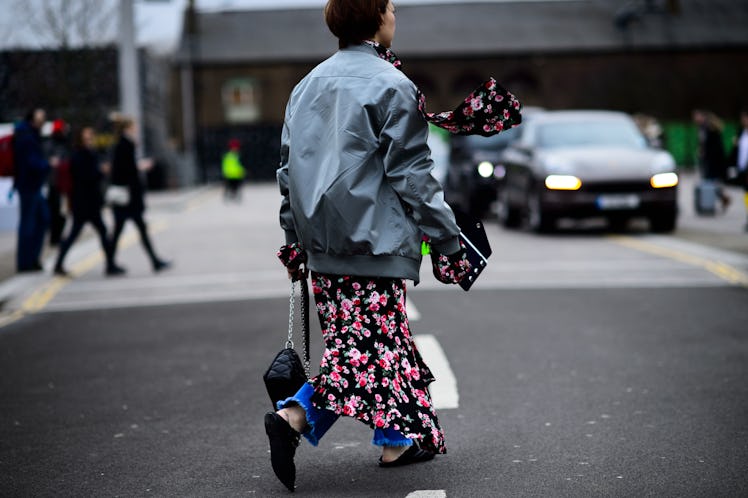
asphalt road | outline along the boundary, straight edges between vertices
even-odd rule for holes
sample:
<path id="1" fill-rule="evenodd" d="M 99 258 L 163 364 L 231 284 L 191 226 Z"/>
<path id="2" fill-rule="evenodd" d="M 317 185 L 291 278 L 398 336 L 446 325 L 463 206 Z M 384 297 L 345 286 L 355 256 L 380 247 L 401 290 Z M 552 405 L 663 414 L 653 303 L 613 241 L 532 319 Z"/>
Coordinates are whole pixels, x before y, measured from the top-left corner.
<path id="1" fill-rule="evenodd" d="M 380 470 L 368 428 L 352 420 L 341 420 L 316 449 L 303 442 L 297 457 L 297 495 L 320 497 L 669 496 L 747 496 L 748 445 L 748 286 L 745 257 L 667 237 L 653 237 L 637 231 L 615 236 L 597 231 L 574 231 L 543 237 L 488 226 L 495 253 L 490 269 L 471 293 L 435 284 L 424 267 L 423 284 L 409 290 L 409 298 L 418 311 L 413 332 L 436 337 L 457 380 L 459 407 L 440 411 L 449 453 L 421 466 Z M 260 376 L 282 344 L 287 311 L 286 284 L 272 254 L 279 235 L 272 230 L 275 195 L 263 189 L 250 191 L 242 206 L 222 206 L 215 192 L 151 212 L 157 248 L 177 261 L 173 272 L 153 276 L 138 245 L 126 248 L 120 257 L 131 271 L 124 279 L 104 279 L 84 243 L 71 263 L 82 271 L 75 280 L 39 280 L 37 293 L 17 298 L 36 302 L 0 329 L 0 496 L 287 496 L 270 469 L 262 416 L 270 407 Z M 312 356 L 320 355 L 320 340 L 316 340 Z"/>

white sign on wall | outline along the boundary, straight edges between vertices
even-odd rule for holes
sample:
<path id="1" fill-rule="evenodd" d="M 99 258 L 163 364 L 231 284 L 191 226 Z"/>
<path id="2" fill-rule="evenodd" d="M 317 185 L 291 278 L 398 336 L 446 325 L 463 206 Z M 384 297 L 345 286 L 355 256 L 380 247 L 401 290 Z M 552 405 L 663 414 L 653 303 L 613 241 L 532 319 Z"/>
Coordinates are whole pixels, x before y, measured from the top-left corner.
<path id="1" fill-rule="evenodd" d="M 222 88 L 222 99 L 223 103 L 225 120 L 230 123 L 252 123 L 257 121 L 261 118 L 260 105 L 260 90 L 259 81 L 253 78 L 235 78 L 226 81 Z"/>

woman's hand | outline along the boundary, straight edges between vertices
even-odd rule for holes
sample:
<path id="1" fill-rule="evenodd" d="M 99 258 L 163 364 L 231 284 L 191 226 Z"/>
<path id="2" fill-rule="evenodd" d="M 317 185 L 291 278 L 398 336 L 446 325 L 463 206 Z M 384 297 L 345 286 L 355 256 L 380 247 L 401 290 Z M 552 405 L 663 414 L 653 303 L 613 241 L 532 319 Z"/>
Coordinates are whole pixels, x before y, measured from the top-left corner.
<path id="1" fill-rule="evenodd" d="M 464 244 L 460 241 L 461 249 L 455 253 L 450 255 L 442 255 L 431 253 L 432 265 L 432 270 L 435 277 L 438 281 L 447 284 L 457 284 L 470 273 L 471 266 L 467 258 L 467 253 Z"/>
<path id="2" fill-rule="evenodd" d="M 277 254 L 282 263 L 287 269 L 288 276 L 292 281 L 306 279 L 308 274 L 308 270 L 306 266 L 307 259 L 307 255 L 300 243 L 296 242 L 291 244 L 282 246 L 279 250 Z"/>
<path id="3" fill-rule="evenodd" d="M 293 281 L 304 280 L 306 279 L 308 274 L 308 270 L 305 265 L 303 265 L 295 269 L 287 268 L 288 277 Z"/>

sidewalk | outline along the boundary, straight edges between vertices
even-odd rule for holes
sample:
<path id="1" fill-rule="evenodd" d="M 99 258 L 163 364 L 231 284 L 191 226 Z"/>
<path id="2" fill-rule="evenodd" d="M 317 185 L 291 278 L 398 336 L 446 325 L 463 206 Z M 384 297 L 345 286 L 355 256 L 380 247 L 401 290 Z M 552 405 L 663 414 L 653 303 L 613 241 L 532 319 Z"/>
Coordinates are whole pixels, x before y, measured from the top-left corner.
<path id="1" fill-rule="evenodd" d="M 748 234 L 745 230 L 747 217 L 744 202 L 744 192 L 741 188 L 730 186 L 724 188 L 732 200 L 726 212 L 711 216 L 699 216 L 695 214 L 693 193 L 697 178 L 695 174 L 681 174 L 681 183 L 679 187 L 679 202 L 680 212 L 677 231 L 673 234 L 677 237 L 700 244 L 720 249 L 748 254 Z"/>
<path id="2" fill-rule="evenodd" d="M 58 248 L 46 245 L 42 256 L 43 272 L 23 274 L 17 274 L 15 268 L 17 233 L 15 229 L 10 229 L 0 230 L 0 312 L 4 311 L 5 305 L 52 279 L 52 271 Z M 155 192 L 148 194 L 146 200 L 147 207 L 146 219 L 152 229 L 157 228 L 159 220 L 188 210 L 192 203 L 206 195 L 217 192 L 217 188 L 210 186 L 204 186 L 177 191 Z M 87 224 L 66 259 L 66 267 L 71 268 L 78 262 L 88 257 L 99 255 L 100 251 L 98 239 L 92 227 Z M 105 208 L 103 215 L 107 227 L 113 226 L 111 211 Z M 127 223 L 123 238 L 134 236 L 134 225 Z M 16 213 L 9 212 L 11 208 L 4 204 L 3 218 L 6 219 L 16 217 Z"/>

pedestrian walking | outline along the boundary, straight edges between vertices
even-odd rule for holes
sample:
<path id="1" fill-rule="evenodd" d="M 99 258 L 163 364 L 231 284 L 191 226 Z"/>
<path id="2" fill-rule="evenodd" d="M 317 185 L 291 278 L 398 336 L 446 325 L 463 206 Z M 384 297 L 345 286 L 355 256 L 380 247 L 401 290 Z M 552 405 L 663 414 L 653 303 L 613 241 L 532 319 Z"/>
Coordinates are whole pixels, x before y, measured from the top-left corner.
<path id="1" fill-rule="evenodd" d="M 241 201 L 241 186 L 246 175 L 246 171 L 240 160 L 240 151 L 241 145 L 238 139 L 231 139 L 229 142 L 229 149 L 224 155 L 222 159 L 222 173 L 225 185 L 224 196 L 225 199 L 232 199 L 237 201 Z"/>
<path id="2" fill-rule="evenodd" d="M 13 146 L 14 168 L 14 187 L 20 198 L 20 219 L 18 233 L 16 263 L 18 272 L 41 271 L 42 267 L 40 260 L 46 232 L 49 225 L 50 214 L 43 192 L 50 170 L 51 164 L 44 156 L 40 133 L 47 116 L 43 109 L 37 108 L 28 112 L 23 120 L 16 124 L 14 131 Z M 53 157 L 52 164 L 56 161 Z"/>
<path id="3" fill-rule="evenodd" d="M 315 446 L 340 415 L 353 417 L 373 429 L 373 444 L 382 447 L 380 467 L 392 467 L 427 461 L 446 451 L 444 437 L 427 386 L 435 379 L 414 344 L 405 309 L 405 278 L 418 282 L 422 236 L 431 240 L 433 273 L 441 283 L 458 283 L 470 269 L 453 213 L 445 201 L 440 184 L 430 175 L 433 165 L 427 143 L 429 121 L 451 131 L 494 133 L 519 121 L 520 104 L 509 92 L 498 95 L 497 83 L 491 79 L 467 99 L 462 112 L 430 114 L 423 110 L 424 97 L 400 69 L 402 64 L 389 49 L 395 34 L 395 7 L 387 0 L 329 0 L 325 9 L 326 24 L 339 41 L 340 50 L 309 73 L 294 89 L 287 105 L 281 143 L 281 166 L 277 173 L 282 200 L 279 220 L 287 241 L 278 254 L 293 279 L 304 278 L 309 267 L 325 348 L 318 375 L 310 380 L 292 397 L 278 402 L 278 411 L 266 414 L 264 422 L 271 449 L 271 463 L 276 476 L 290 490 L 295 489 L 295 453 L 301 434 Z"/>
<path id="4" fill-rule="evenodd" d="M 54 269 L 54 273 L 61 276 L 69 275 L 64 267 L 64 260 L 69 250 L 76 240 L 85 224 L 90 223 L 98 234 L 101 246 L 106 258 L 106 274 L 111 275 L 121 274 L 125 271 L 114 263 L 113 252 L 101 214 L 103 203 L 102 187 L 104 176 L 101 170 L 98 155 L 94 147 L 95 143 L 95 133 L 93 127 L 83 127 L 77 131 L 70 163 L 72 182 L 72 189 L 70 199 L 73 221 L 72 227 L 66 238 L 62 241 Z"/>
<path id="5" fill-rule="evenodd" d="M 149 236 L 146 223 L 143 218 L 145 209 L 144 194 L 145 189 L 141 177 L 141 171 L 147 171 L 152 165 L 151 160 L 144 160 L 138 165 L 135 152 L 137 132 L 137 125 L 131 118 L 123 116 L 116 119 L 115 125 L 118 138 L 112 154 L 112 161 L 111 184 L 126 188 L 128 193 L 126 203 L 112 205 L 115 222 L 111 243 L 112 257 L 112 262 L 116 261 L 116 254 L 118 242 L 126 221 L 131 220 L 135 223 L 140 235 L 141 242 L 150 259 L 154 273 L 171 267 L 171 263 L 164 260 L 157 256 Z M 109 275 L 122 273 L 107 271 Z M 120 271 L 124 269 L 115 265 Z"/>
<path id="6" fill-rule="evenodd" d="M 702 110 L 694 110 L 692 119 L 698 128 L 698 139 L 699 145 L 698 154 L 700 171 L 703 179 L 715 182 L 717 189 L 717 194 L 722 204 L 722 210 L 726 212 L 731 200 L 724 190 L 723 185 L 727 172 L 727 164 L 722 135 L 724 124 L 713 112 Z"/>
<path id="7" fill-rule="evenodd" d="M 738 179 L 744 190 L 744 204 L 748 216 L 748 110 L 743 110 L 740 114 L 740 127 L 735 140 L 734 157 L 738 172 Z M 748 231 L 748 217 L 746 218 L 745 231 Z"/>
<path id="8" fill-rule="evenodd" d="M 69 126 L 61 119 L 57 119 L 52 122 L 52 132 L 47 145 L 47 156 L 54 159 L 56 166 L 51 169 L 47 184 L 47 202 L 50 214 L 49 239 L 50 245 L 55 246 L 60 243 L 66 222 L 66 196 L 70 193 L 65 191 L 68 183 L 70 172 L 70 164 L 71 146 L 69 138 Z"/>

